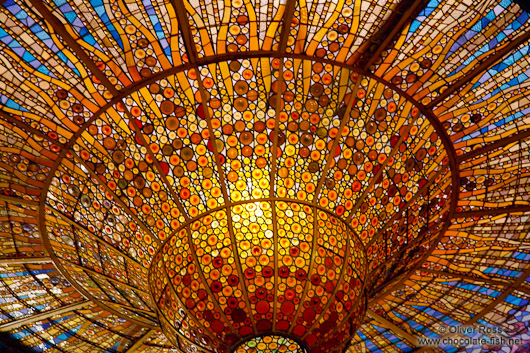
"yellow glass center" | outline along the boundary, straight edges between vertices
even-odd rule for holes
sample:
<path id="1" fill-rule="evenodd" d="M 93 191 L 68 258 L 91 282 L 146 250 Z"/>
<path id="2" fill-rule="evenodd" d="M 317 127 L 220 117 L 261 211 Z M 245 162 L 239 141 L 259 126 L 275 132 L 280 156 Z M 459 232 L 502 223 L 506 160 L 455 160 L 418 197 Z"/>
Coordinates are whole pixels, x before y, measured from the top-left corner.
<path id="1" fill-rule="evenodd" d="M 156 303 L 160 321 L 164 321 L 168 336 L 176 340 L 189 339 L 203 334 L 204 348 L 214 351 L 228 349 L 245 337 L 262 335 L 271 332 L 293 336 L 309 346 L 323 346 L 329 341 L 345 340 L 351 326 L 356 326 L 365 309 L 364 280 L 367 274 L 365 249 L 355 233 L 337 217 L 317 207 L 302 203 L 273 200 L 238 204 L 208 213 L 178 229 L 161 247 L 152 264 L 149 277 L 153 299 Z"/>

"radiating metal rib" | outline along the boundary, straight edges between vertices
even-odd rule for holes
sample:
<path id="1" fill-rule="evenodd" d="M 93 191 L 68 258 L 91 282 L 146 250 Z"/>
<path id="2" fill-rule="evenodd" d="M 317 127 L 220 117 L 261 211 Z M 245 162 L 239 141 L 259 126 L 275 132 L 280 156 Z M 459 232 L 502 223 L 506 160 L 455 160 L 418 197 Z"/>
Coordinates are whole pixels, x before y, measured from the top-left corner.
<path id="1" fill-rule="evenodd" d="M 525 31 L 517 37 L 507 42 L 504 47 L 501 48 L 481 63 L 477 65 L 460 79 L 448 87 L 437 97 L 430 102 L 426 107 L 427 109 L 431 110 L 435 108 L 448 97 L 470 82 L 497 62 L 530 39 L 530 31 Z"/>
<path id="2" fill-rule="evenodd" d="M 156 331 L 152 329 L 148 331 L 135 341 L 134 344 L 124 353 L 133 353 L 137 351 L 140 347 L 144 345 L 144 344 Z"/>
<path id="3" fill-rule="evenodd" d="M 410 334 L 393 323 L 387 319 L 379 315 L 372 310 L 368 310 L 366 315 L 374 320 L 383 327 L 388 329 L 397 335 L 406 340 L 414 347 L 418 346 L 417 337 Z"/>
<path id="4" fill-rule="evenodd" d="M 513 143 L 520 142 L 530 137 L 530 129 L 526 129 L 514 134 L 511 134 L 504 136 L 500 139 L 490 143 L 484 144 L 479 148 L 474 149 L 457 157 L 458 164 L 461 164 L 466 161 L 475 157 L 482 155 L 486 155 L 490 152 L 498 149 L 504 147 Z"/>
<path id="5" fill-rule="evenodd" d="M 0 266 L 11 266 L 16 265 L 35 264 L 50 263 L 52 262 L 51 258 L 47 256 L 31 257 L 11 257 L 7 256 L 9 257 L 0 257 Z"/>
<path id="6" fill-rule="evenodd" d="M 506 207 L 482 209 L 459 212 L 456 212 L 453 216 L 454 219 L 463 218 L 477 217 L 490 216 L 494 216 L 504 214 L 523 213 L 530 212 L 530 205 L 517 205 L 511 206 Z"/>
<path id="7" fill-rule="evenodd" d="M 21 319 L 10 322 L 5 323 L 0 325 L 0 332 L 12 331 L 25 325 L 30 325 L 35 322 L 40 321 L 46 320 L 46 319 L 73 311 L 81 309 L 89 305 L 91 302 L 87 300 L 83 300 L 83 301 L 67 305 L 54 309 L 40 313 L 37 313 Z"/>

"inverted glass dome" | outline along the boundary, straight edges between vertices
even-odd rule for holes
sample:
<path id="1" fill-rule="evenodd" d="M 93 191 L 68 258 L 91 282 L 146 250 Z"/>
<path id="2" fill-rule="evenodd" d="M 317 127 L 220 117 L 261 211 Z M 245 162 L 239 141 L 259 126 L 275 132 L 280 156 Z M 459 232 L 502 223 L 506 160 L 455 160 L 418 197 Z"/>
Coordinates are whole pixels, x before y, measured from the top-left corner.
<path id="1" fill-rule="evenodd" d="M 529 208 L 526 185 L 528 170 L 528 86 L 530 31 L 528 13 L 511 1 L 483 1 L 471 4 L 447 1 L 327 1 L 145 1 L 9 0 L 0 3 L 1 195 L 0 281 L 2 293 L 0 329 L 12 341 L 37 351 L 90 352 L 353 352 L 358 351 L 427 352 L 420 339 L 447 336 L 440 327 L 478 325 L 503 328 L 504 336 L 528 341 L 526 306 L 530 297 L 527 238 Z M 432 350 L 452 352 L 461 347 L 441 346 Z M 506 348 L 491 346 L 483 348 L 495 352 Z"/>

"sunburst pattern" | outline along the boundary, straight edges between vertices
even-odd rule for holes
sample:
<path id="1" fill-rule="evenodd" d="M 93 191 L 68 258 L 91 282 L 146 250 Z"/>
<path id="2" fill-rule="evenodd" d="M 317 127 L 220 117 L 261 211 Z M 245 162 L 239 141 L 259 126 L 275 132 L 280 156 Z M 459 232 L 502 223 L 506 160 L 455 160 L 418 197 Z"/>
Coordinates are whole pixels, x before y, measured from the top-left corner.
<path id="1" fill-rule="evenodd" d="M 488 325 L 502 328 L 506 335 L 528 341 L 530 283 L 528 236 L 528 127 L 529 14 L 510 1 L 481 1 L 471 4 L 449 1 L 355 1 L 237 0 L 233 1 L 9 0 L 0 4 L 0 214 L 1 330 L 37 351 L 153 352 L 225 349 L 253 349 L 257 352 L 296 351 L 327 352 L 344 342 L 349 351 L 424 352 L 432 348 L 418 346 L 419 337 L 439 337 L 439 325 Z M 432 349 L 454 352 L 459 348 L 446 346 Z M 168 341 L 160 331 L 172 332 Z M 288 338 L 261 333 L 283 333 Z"/>

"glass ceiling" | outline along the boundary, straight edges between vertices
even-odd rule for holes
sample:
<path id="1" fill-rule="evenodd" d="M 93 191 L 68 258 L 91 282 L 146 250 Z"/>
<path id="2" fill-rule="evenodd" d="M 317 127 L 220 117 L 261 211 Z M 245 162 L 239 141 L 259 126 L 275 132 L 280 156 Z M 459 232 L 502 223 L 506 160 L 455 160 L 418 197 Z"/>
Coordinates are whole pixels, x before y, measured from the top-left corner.
<path id="1" fill-rule="evenodd" d="M 238 346 L 238 352 L 273 342 L 289 352 L 301 351 L 297 337 L 312 342 L 345 341 L 345 352 L 522 352 L 530 349 L 530 248 L 527 241 L 530 224 L 530 98 L 530 15 L 511 1 L 473 1 L 195 0 L 0 0 L 0 330 L 36 352 L 192 352 L 193 326 L 219 331 L 207 339 L 225 339 L 268 330 L 267 319 L 294 341 L 280 336 L 258 337 Z M 480 325 L 502 329 L 506 337 L 522 339 L 522 347 L 425 347 L 420 339 L 446 337 L 439 327 Z M 321 291 L 333 294 L 317 309 L 306 310 Z M 176 273 L 188 271 L 199 280 L 189 284 Z M 217 272 L 216 254 L 229 264 Z M 162 329 L 177 332 L 178 339 L 166 339 Z M 217 283 L 230 283 L 236 295 L 229 294 Z M 266 264 L 281 261 L 285 266 L 268 271 Z M 259 301 L 261 280 L 269 292 Z M 236 315 L 248 315 L 231 331 Z M 176 292 L 189 299 L 169 299 Z M 171 292 L 157 282 L 179 289 Z"/>

